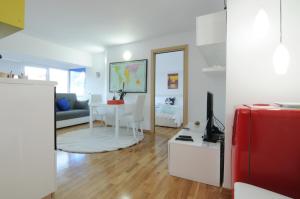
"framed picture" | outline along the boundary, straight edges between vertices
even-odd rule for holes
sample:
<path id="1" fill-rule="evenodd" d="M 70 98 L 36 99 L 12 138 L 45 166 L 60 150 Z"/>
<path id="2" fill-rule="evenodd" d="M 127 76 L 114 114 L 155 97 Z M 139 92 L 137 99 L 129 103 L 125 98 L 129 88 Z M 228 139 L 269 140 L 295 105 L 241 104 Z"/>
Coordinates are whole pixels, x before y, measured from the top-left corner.
<path id="1" fill-rule="evenodd" d="M 168 74 L 168 89 L 178 89 L 178 73 L 171 73 L 173 74 Z"/>
<path id="2" fill-rule="evenodd" d="M 115 92 L 119 90 L 124 88 L 124 91 L 130 93 L 147 93 L 147 67 L 148 61 L 149 60 L 146 59 L 142 60 L 138 60 L 122 62 L 118 62 L 110 63 L 109 66 L 109 91 L 111 92 Z"/>

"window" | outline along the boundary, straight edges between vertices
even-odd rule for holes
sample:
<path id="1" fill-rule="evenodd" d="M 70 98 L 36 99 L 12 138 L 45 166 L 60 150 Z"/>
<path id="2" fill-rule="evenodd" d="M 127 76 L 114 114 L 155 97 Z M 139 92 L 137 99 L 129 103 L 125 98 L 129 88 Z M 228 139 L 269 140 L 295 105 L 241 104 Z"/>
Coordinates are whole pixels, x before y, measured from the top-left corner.
<path id="1" fill-rule="evenodd" d="M 86 75 L 84 67 L 79 69 L 71 69 L 70 72 L 70 92 L 72 93 L 76 93 L 77 96 L 83 96 L 84 94 L 85 83 L 85 79 Z"/>
<path id="2" fill-rule="evenodd" d="M 67 93 L 68 91 L 68 89 L 69 75 L 67 70 L 64 70 L 51 68 L 49 70 L 49 80 L 51 81 L 55 81 L 57 82 L 56 91 L 58 93 Z"/>
<path id="3" fill-rule="evenodd" d="M 25 66 L 25 75 L 28 76 L 28 79 L 33 80 L 47 80 L 47 69 L 45 68 L 33 67 L 29 66 Z"/>

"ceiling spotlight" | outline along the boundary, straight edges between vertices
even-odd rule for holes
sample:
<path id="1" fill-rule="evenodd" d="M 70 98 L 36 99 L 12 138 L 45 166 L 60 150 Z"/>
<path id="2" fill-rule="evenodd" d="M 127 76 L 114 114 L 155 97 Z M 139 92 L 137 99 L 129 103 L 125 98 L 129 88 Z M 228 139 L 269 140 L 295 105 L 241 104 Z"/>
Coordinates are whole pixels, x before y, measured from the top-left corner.
<path id="1" fill-rule="evenodd" d="M 132 57 L 132 53 L 129 51 L 125 51 L 123 54 L 123 58 L 125 61 L 129 61 Z"/>

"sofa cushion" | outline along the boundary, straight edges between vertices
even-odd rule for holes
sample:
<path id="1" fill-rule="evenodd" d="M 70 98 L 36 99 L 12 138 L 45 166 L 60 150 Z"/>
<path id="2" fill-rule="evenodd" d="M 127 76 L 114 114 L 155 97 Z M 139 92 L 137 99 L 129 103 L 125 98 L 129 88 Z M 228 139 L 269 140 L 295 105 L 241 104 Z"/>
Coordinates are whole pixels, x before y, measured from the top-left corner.
<path id="1" fill-rule="evenodd" d="M 90 100 L 85 100 L 87 101 L 76 101 L 75 104 L 74 109 L 89 109 L 89 103 L 88 105 L 89 101 Z"/>
<path id="2" fill-rule="evenodd" d="M 57 100 L 56 103 L 57 106 L 60 111 L 67 111 L 71 109 L 70 104 L 66 98 L 61 98 Z"/>
<path id="3" fill-rule="evenodd" d="M 75 110 L 64 111 L 56 112 L 56 121 L 60 121 L 70 119 L 80 118 L 81 117 L 85 117 L 89 116 L 89 110 L 83 109 L 73 109 Z"/>
<path id="4" fill-rule="evenodd" d="M 70 105 L 70 108 L 73 109 L 74 109 L 75 105 L 75 104 L 77 100 L 76 94 L 72 93 L 56 93 L 56 101 L 59 99 L 63 98 L 67 99 Z"/>

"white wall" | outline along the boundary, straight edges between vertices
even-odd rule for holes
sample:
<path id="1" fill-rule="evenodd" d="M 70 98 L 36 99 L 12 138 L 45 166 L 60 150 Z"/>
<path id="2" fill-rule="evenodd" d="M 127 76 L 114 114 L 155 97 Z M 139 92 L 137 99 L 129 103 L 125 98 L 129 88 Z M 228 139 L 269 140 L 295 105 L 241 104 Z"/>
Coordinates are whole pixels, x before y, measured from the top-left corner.
<path id="1" fill-rule="evenodd" d="M 25 73 L 25 66 L 39 67 L 42 68 L 52 68 L 63 69 L 67 70 L 73 68 L 73 66 L 71 67 L 67 65 L 62 65 L 62 63 L 58 64 L 46 63 L 47 62 L 41 63 L 42 62 L 34 63 L 36 62 L 18 61 L 12 60 L 0 59 L 0 72 L 4 72 L 9 73 L 12 71 L 12 73 L 16 75 L 20 75 L 21 73 Z"/>
<path id="2" fill-rule="evenodd" d="M 279 42 L 279 1 L 269 0 L 228 0 L 227 62 L 226 101 L 226 122 L 225 167 L 225 187 L 231 187 L 231 142 L 234 108 L 240 104 L 267 103 L 272 103 L 278 101 L 283 101 L 300 102 L 300 81 L 299 77 L 300 71 L 300 29 L 298 25 L 299 18 L 300 4 L 300 0 L 293 0 L 283 1 L 283 40 L 290 53 L 291 59 L 289 70 L 286 75 L 277 75 L 274 71 L 272 61 L 273 53 Z M 255 39 L 253 36 L 253 24 L 257 13 L 262 7 L 269 17 L 270 24 L 270 28 L 267 35 L 261 39 Z"/>
<path id="3" fill-rule="evenodd" d="M 156 96 L 182 96 L 183 94 L 183 77 L 184 59 L 184 55 L 183 51 L 180 51 L 176 52 L 164 53 L 156 55 L 156 87 L 155 92 L 156 90 Z M 178 73 L 178 89 L 168 89 L 168 74 L 172 74 L 173 73 Z"/>
<path id="4" fill-rule="evenodd" d="M 0 59 L 0 72 L 10 73 L 12 71 L 13 74 L 20 75 L 22 73 L 24 73 L 24 64 L 19 62 L 8 61 L 6 60 Z"/>
<path id="5" fill-rule="evenodd" d="M 159 37 L 154 39 L 136 43 L 114 47 L 108 48 L 107 51 L 107 55 L 108 63 L 119 61 L 123 61 L 122 54 L 127 50 L 131 51 L 133 55 L 132 60 L 141 59 L 148 59 L 148 91 L 146 100 L 145 123 L 144 122 L 145 129 L 150 129 L 150 80 L 152 77 L 150 76 L 151 58 L 151 50 L 158 48 L 168 47 L 185 44 L 189 44 L 189 120 L 192 121 L 200 120 L 203 124 L 205 123 L 206 109 L 206 93 L 208 89 L 215 94 L 215 114 L 222 121 L 224 121 L 225 109 L 225 75 L 217 76 L 213 76 L 202 73 L 201 69 L 208 66 L 199 48 L 195 46 L 196 40 L 195 32 L 187 32 L 173 35 Z M 135 99 L 135 94 L 129 94 L 124 99 L 128 101 Z M 108 93 L 108 97 L 111 98 L 112 94 Z"/>
<path id="6" fill-rule="evenodd" d="M 89 68 L 86 69 L 86 78 L 85 93 L 86 97 L 90 96 L 90 94 L 101 94 L 104 100 L 105 98 L 106 100 L 106 89 L 107 85 L 106 76 L 105 57 L 106 56 L 105 53 L 101 53 L 93 55 L 93 66 Z M 100 77 L 97 77 L 96 73 L 98 72 L 100 73 Z"/>
<path id="7" fill-rule="evenodd" d="M 28 59 L 41 59 L 54 62 L 56 61 L 71 65 L 84 66 L 88 67 L 92 66 L 92 58 L 90 54 L 70 48 L 66 47 L 56 44 L 27 35 L 21 32 L 19 32 L 4 38 L 0 39 L 0 53 L 13 58 L 17 58 L 21 60 Z"/>
<path id="8" fill-rule="evenodd" d="M 106 99 L 106 74 L 104 61 L 105 55 L 104 53 L 100 53 L 93 55 L 93 62 L 92 67 L 86 67 L 86 73 L 85 92 L 85 96 L 81 97 L 81 99 L 88 99 L 91 94 L 101 94 Z M 41 61 L 38 58 L 36 62 L 32 61 L 31 62 L 25 61 L 17 61 L 2 59 L 0 59 L 0 72 L 10 73 L 11 70 L 15 75 L 20 75 L 21 73 L 25 73 L 25 66 L 29 66 L 45 68 L 55 68 L 68 70 L 75 67 L 77 67 L 73 65 L 67 65 L 66 63 L 50 62 L 50 63 L 45 60 Z M 96 77 L 96 72 L 100 72 L 100 78 Z M 77 66 L 78 69 L 83 67 L 81 66 Z"/>

